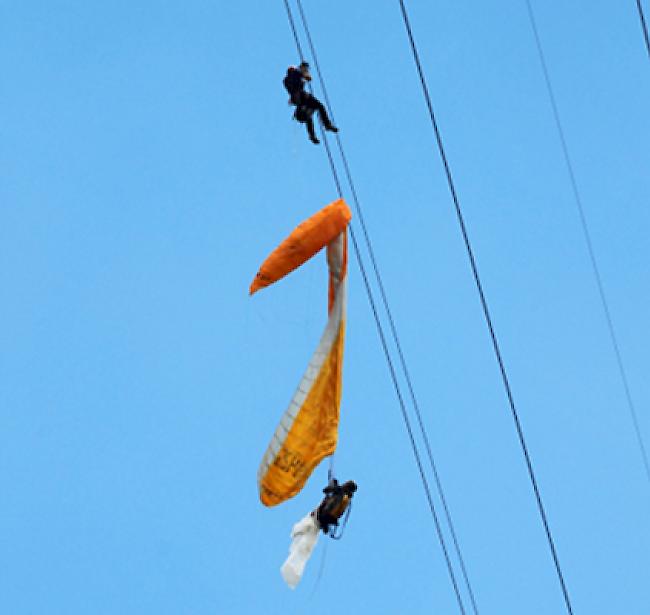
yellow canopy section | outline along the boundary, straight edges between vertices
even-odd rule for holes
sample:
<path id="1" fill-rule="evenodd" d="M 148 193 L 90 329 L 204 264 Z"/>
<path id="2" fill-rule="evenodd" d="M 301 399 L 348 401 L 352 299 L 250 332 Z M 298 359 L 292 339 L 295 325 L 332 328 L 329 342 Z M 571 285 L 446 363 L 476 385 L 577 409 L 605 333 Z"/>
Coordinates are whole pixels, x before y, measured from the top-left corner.
<path id="1" fill-rule="evenodd" d="M 340 401 L 342 389 L 342 374 L 346 305 L 347 255 L 347 225 L 352 215 L 344 200 L 338 199 L 298 226 L 263 263 L 250 288 L 251 294 L 287 275 L 326 246 L 329 275 L 329 319 L 318 346 L 296 391 L 275 432 L 262 460 L 258 473 L 258 484 L 261 502 L 269 507 L 278 504 L 297 494 L 320 461 L 334 452 L 337 444 Z"/>

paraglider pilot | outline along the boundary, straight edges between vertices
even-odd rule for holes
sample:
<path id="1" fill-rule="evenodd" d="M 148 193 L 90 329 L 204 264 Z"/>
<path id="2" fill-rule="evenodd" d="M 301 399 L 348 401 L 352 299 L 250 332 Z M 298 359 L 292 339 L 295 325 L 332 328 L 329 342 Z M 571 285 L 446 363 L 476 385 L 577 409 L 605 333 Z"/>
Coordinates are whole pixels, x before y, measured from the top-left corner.
<path id="1" fill-rule="evenodd" d="M 330 526 L 338 527 L 338 522 L 345 512 L 349 505 L 357 488 L 355 481 L 348 481 L 339 486 L 337 479 L 332 479 L 328 485 L 323 490 L 325 496 L 321 503 L 316 511 L 316 519 L 320 527 L 325 534 L 329 534 Z"/>
<path id="2" fill-rule="evenodd" d="M 339 485 L 336 479 L 331 478 L 327 487 L 323 489 L 325 496 L 318 508 L 308 514 L 293 526 L 291 535 L 292 539 L 289 555 L 281 568 L 282 576 L 290 588 L 294 589 L 301 580 L 305 566 L 311 556 L 321 531 L 335 540 L 341 538 L 341 532 L 336 536 L 336 529 L 339 525 L 339 521 L 346 511 L 349 515 L 351 500 L 358 487 L 352 480 Z M 348 518 L 347 514 L 342 524 L 345 526 Z"/>
<path id="3" fill-rule="evenodd" d="M 290 96 L 290 104 L 296 106 L 296 110 L 294 114 L 295 119 L 300 122 L 306 124 L 308 134 L 310 139 L 314 144 L 318 144 L 319 141 L 315 133 L 312 115 L 317 111 L 325 129 L 332 132 L 338 132 L 338 130 L 331 122 L 324 106 L 318 99 L 304 89 L 305 83 L 312 80 L 309 70 L 309 64 L 303 61 L 298 67 L 290 66 L 284 79 L 283 83 Z"/>

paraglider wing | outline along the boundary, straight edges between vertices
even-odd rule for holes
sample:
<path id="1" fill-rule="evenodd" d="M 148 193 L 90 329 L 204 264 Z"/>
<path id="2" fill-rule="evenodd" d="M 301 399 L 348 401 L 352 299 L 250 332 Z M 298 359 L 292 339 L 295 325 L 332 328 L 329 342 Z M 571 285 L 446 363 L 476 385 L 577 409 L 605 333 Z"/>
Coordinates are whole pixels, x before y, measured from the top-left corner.
<path id="1" fill-rule="evenodd" d="M 249 290 L 251 295 L 259 290 L 276 282 L 303 264 L 340 235 L 346 228 L 351 218 L 351 212 L 343 199 L 339 199 L 327 206 L 299 225 L 269 256 L 261 266 L 252 283 Z"/>
<path id="2" fill-rule="evenodd" d="M 344 200 L 340 199 L 326 207 L 296 228 L 293 232 L 269 257 L 261 267 L 250 289 L 251 293 L 280 279 L 298 267 L 326 246 L 329 275 L 329 318 L 317 348 L 289 405 L 281 420 L 263 457 L 258 473 L 258 484 L 261 502 L 268 506 L 276 505 L 296 495 L 320 461 L 334 452 L 337 444 L 340 400 L 342 389 L 342 371 L 346 309 L 347 241 L 346 227 L 352 216 Z"/>

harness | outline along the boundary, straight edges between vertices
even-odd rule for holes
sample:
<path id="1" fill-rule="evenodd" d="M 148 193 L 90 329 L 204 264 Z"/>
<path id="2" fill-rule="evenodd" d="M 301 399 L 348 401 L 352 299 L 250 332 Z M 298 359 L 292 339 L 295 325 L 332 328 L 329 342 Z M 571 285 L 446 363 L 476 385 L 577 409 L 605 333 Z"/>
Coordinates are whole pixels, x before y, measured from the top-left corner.
<path id="1" fill-rule="evenodd" d="M 301 123 L 307 123 L 312 116 L 315 110 L 311 108 L 307 107 L 303 105 L 298 105 L 295 110 L 293 114 L 293 119 Z"/>
<path id="2" fill-rule="evenodd" d="M 324 525 L 329 526 L 326 533 L 331 538 L 337 540 L 341 539 L 349 519 L 351 512 L 353 496 L 354 491 L 350 492 L 343 491 L 334 478 L 331 468 L 328 473 L 329 481 L 329 487 L 333 486 L 336 490 L 327 496 L 319 508 L 317 517 Z M 339 520 L 343 515 L 343 521 L 339 526 Z"/>
<path id="3" fill-rule="evenodd" d="M 329 537 L 335 540 L 340 540 L 342 537 L 348 522 L 351 513 L 352 507 L 352 500 L 351 498 L 348 506 L 342 523 L 338 529 L 340 530 L 337 535 L 337 527 L 339 526 L 334 525 L 330 528 Z"/>

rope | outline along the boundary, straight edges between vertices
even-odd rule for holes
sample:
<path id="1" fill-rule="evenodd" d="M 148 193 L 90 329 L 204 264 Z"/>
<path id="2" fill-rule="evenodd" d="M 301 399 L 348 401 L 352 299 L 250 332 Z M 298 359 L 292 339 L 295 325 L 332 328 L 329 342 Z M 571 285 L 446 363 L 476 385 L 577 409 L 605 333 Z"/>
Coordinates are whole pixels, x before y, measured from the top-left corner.
<path id="1" fill-rule="evenodd" d="M 636 0 L 637 7 L 640 21 L 649 58 L 650 58 L 650 37 L 649 39 L 648 29 L 643 9 L 642 7 L 641 0 Z"/>
<path id="2" fill-rule="evenodd" d="M 431 493 L 422 463 L 397 377 L 394 365 L 390 354 L 372 290 L 353 227 L 350 224 L 350 236 L 353 244 L 354 250 L 375 322 L 382 347 L 396 394 L 411 446 L 430 510 L 439 542 L 441 546 L 451 581 L 461 614 L 466 613 L 458 585 L 448 552 L 438 516 L 435 510 Z M 333 177 L 339 197 L 343 197 L 341 186 L 333 159 L 326 133 L 322 129 L 322 134 Z M 293 16 L 287 0 L 284 1 L 285 6 L 292 31 L 296 31 Z M 301 9 L 301 14 L 306 32 L 307 28 L 304 13 Z M 309 40 L 312 53 L 314 53 L 313 43 L 309 35 Z M 322 84 L 320 71 L 317 66 L 317 71 Z M 297 48 L 300 53 L 300 48 L 298 44 Z M 299 2 L 298 7 L 302 9 Z M 341 139 L 337 136 L 337 141 Z"/>
<path id="3" fill-rule="evenodd" d="M 569 177 L 585 241 L 610 337 L 625 395 L 630 416 L 633 424 L 647 479 L 650 483 L 650 465 L 629 384 L 604 287 L 590 233 L 570 155 L 552 85 L 536 21 L 530 0 L 526 0 L 529 19 L 533 32 L 545 82 Z"/>
<path id="4" fill-rule="evenodd" d="M 335 477 L 334 464 L 334 454 L 332 454 L 329 459 L 328 476 L 328 485 L 332 482 Z"/>
<path id="5" fill-rule="evenodd" d="M 465 223 L 450 167 L 447 158 L 425 78 L 405 5 L 403 0 L 399 0 L 401 12 L 429 114 L 439 153 L 442 160 L 449 188 L 480 300 L 484 316 L 489 332 L 513 419 L 542 522 L 568 613 L 573 614 L 571 603 L 545 510 L 534 470 L 515 403 L 509 380 L 479 274 L 478 268 Z"/>
<path id="6" fill-rule="evenodd" d="M 320 563 L 319 568 L 315 582 L 311 593 L 309 597 L 309 602 L 312 600 L 318 589 L 323 576 L 326 561 L 327 553 L 328 542 L 325 542 L 321 555 Z"/>

